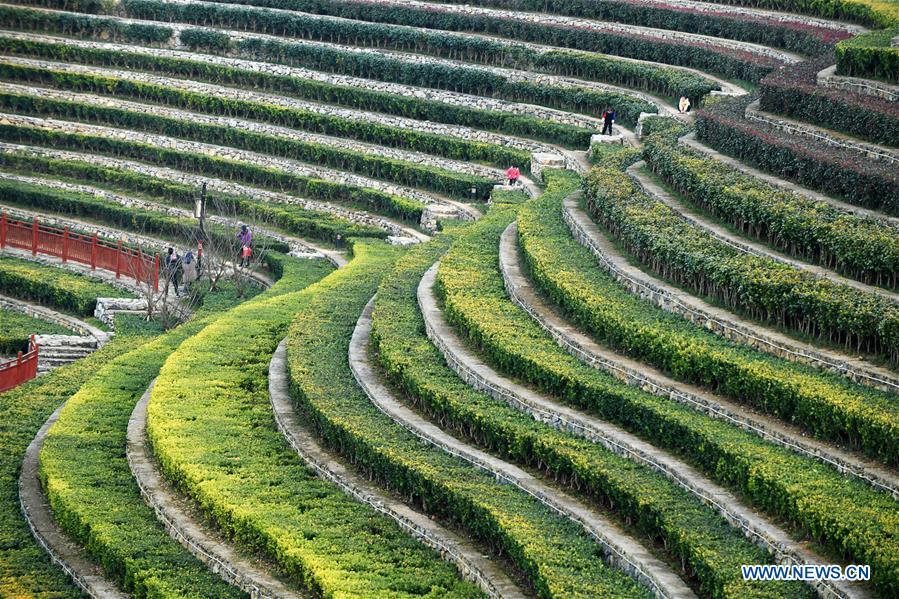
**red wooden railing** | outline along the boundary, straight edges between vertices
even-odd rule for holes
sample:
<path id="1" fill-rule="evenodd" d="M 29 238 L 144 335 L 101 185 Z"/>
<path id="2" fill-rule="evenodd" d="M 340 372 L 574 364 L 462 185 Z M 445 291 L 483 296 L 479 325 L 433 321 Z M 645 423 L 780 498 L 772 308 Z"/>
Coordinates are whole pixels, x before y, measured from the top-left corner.
<path id="1" fill-rule="evenodd" d="M 11 220 L 4 211 L 0 217 L 0 249 L 7 246 L 31 251 L 32 255 L 43 254 L 61 258 L 63 262 L 71 261 L 114 272 L 117 278 L 125 276 L 142 283 L 150 283 L 158 292 L 160 259 L 158 255 L 145 254 L 141 250 L 124 247 L 121 239 L 115 244 L 98 239 L 97 234 L 90 236 L 73 233 L 66 227 L 62 229 L 41 225 L 36 217 L 32 222 Z"/>
<path id="2" fill-rule="evenodd" d="M 36 376 L 38 363 L 39 347 L 35 342 L 34 334 L 29 339 L 29 347 L 26 353 L 19 351 L 17 358 L 4 362 L 0 362 L 0 392 L 3 392 L 27 381 L 32 379 Z"/>

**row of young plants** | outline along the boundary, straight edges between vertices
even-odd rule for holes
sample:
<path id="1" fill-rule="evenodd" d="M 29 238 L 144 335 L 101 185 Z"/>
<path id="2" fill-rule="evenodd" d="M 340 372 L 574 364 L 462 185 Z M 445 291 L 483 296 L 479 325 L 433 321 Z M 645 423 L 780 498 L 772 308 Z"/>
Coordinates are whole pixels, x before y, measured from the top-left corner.
<path id="1" fill-rule="evenodd" d="M 899 447 L 896 443 L 897 404 L 894 395 L 853 383 L 838 374 L 820 371 L 810 366 L 776 357 L 726 339 L 633 295 L 598 265 L 590 252 L 573 239 L 562 217 L 561 202 L 544 200 L 523 211 L 518 220 L 519 236 L 523 258 L 536 285 L 575 322 L 615 350 L 656 367 L 678 380 L 703 387 L 802 428 L 814 437 L 860 450 L 889 464 L 899 464 Z"/>
<path id="2" fill-rule="evenodd" d="M 0 307 L 0 356 L 14 356 L 20 351 L 27 351 L 29 337 L 34 334 L 43 334 L 74 335 L 75 333 L 64 326 L 17 311 Z"/>
<path id="3" fill-rule="evenodd" d="M 183 240 L 189 238 L 197 228 L 197 219 L 167 215 L 156 211 L 126 206 L 92 194 L 55 189 L 36 184 L 0 178 L 0 203 L 36 211 L 80 218 L 117 229 L 148 235 L 157 235 L 166 240 Z M 220 247 L 228 247 L 235 232 L 214 222 L 206 226 L 207 235 Z M 288 244 L 257 234 L 255 244 L 270 251 L 285 253 L 290 251 Z M 83 227 L 86 235 L 89 224 Z M 145 251 L 154 251 L 161 248 L 152 248 Z"/>
<path id="4" fill-rule="evenodd" d="M 91 185 L 117 193 L 130 194 L 186 209 L 194 209 L 200 190 L 196 187 L 124 169 L 108 167 L 84 161 L 55 159 L 25 152 L 10 151 L 0 153 L 0 168 L 24 175 L 50 175 L 57 179 L 74 183 Z M 351 237 L 369 237 L 385 239 L 389 232 L 375 226 L 354 223 L 329 213 L 308 210 L 296 205 L 272 203 L 210 191 L 207 195 L 207 213 L 239 218 L 251 222 L 262 222 L 276 227 L 294 236 L 321 240 L 331 243 Z M 95 214 L 92 210 L 87 215 Z"/>
<path id="5" fill-rule="evenodd" d="M 840 42 L 836 47 L 835 52 L 838 74 L 856 77 L 864 77 L 883 80 L 893 83 L 899 83 L 899 48 L 891 44 L 892 40 L 899 36 L 899 26 L 894 28 L 867 32 L 851 39 Z"/>
<path id="6" fill-rule="evenodd" d="M 9 256 L 0 257 L 0 293 L 20 299 L 35 302 L 63 312 L 79 316 L 93 316 L 97 297 L 132 297 L 129 293 L 85 276 L 59 268 Z"/>
<path id="7" fill-rule="evenodd" d="M 899 287 L 899 230 L 883 222 L 841 210 L 825 202 L 813 200 L 776 188 L 710 158 L 679 145 L 676 138 L 684 133 L 683 128 L 675 127 L 670 132 L 646 137 L 643 155 L 651 169 L 695 205 L 721 218 L 744 233 L 800 258 L 814 262 L 870 284 L 891 288 Z"/>
<path id="8" fill-rule="evenodd" d="M 18 474 L 27 447 L 46 420 L 56 408 L 74 394 L 109 361 L 147 341 L 148 337 L 138 334 L 139 328 L 122 326 L 118 318 L 116 335 L 102 348 L 88 356 L 0 394 L 0 539 L 4 540 L 0 553 L 0 595 L 7 597 L 26 597 L 51 596 L 58 599 L 80 599 L 85 595 L 73 585 L 65 572 L 49 560 L 45 551 L 34 538 L 21 512 L 18 489 Z"/>
<path id="9" fill-rule="evenodd" d="M 319 287 L 296 317 L 288 333 L 288 360 L 292 395 L 300 415 L 320 435 L 325 444 L 349 458 L 370 477 L 375 478 L 437 519 L 449 522 L 510 560 L 537 597 L 650 597 L 650 593 L 621 572 L 603 564 L 600 548 L 577 524 L 540 503 L 513 485 L 504 484 L 468 463 L 423 442 L 372 404 L 357 384 L 347 363 L 350 340 L 358 317 L 384 277 L 389 274 L 397 255 L 385 256 L 378 261 L 363 273 L 344 272 Z"/>
<path id="10" fill-rule="evenodd" d="M 763 123 L 747 121 L 744 116 L 750 97 L 712 105 L 697 113 L 696 130 L 699 139 L 721 152 L 752 164 L 768 172 L 797 182 L 807 187 L 840 197 L 853 204 L 882 211 L 899 216 L 899 173 L 894 164 L 873 160 L 857 151 L 821 144 L 809 143 L 807 139 Z"/>
<path id="11" fill-rule="evenodd" d="M 529 155 L 527 151 L 486 143 L 400 128 L 373 122 L 367 122 L 250 100 L 223 98 L 172 86 L 120 78 L 98 73 L 78 73 L 11 63 L 0 63 L 0 78 L 12 81 L 24 81 L 73 91 L 86 92 L 165 105 L 208 114 L 245 118 L 300 130 L 437 155 L 452 159 L 481 163 L 503 168 L 511 164 L 519 164 L 525 172 L 529 167 Z"/>
<path id="12" fill-rule="evenodd" d="M 436 6 L 428 7 L 400 4 L 372 3 L 354 0 L 241 0 L 232 4 L 262 7 L 276 6 L 282 9 L 308 12 L 356 20 L 421 28 L 493 35 L 510 39 L 691 67 L 729 77 L 756 82 L 777 65 L 777 61 L 766 56 L 722 46 L 710 41 L 665 40 L 654 36 L 620 31 L 598 23 L 593 28 L 564 26 L 501 16 L 442 10 Z M 195 4 L 171 5 L 154 0 L 124 0 L 122 5 L 129 16 L 162 20 L 184 20 L 178 14 L 196 15 L 195 24 L 206 24 L 205 16 L 213 12 L 208 6 Z M 281 16 L 263 21 L 268 32 L 297 34 L 294 30 L 281 29 Z M 245 8 L 232 12 L 245 15 L 244 23 L 262 22 L 264 13 Z"/>
<path id="13" fill-rule="evenodd" d="M 874 27 L 883 27 L 893 25 L 899 22 L 899 7 L 888 0 L 710 0 L 718 3 L 749 7 L 807 14 L 827 19 L 843 20 L 856 22 Z"/>
<path id="14" fill-rule="evenodd" d="M 189 114 L 179 117 L 149 114 L 139 110 L 88 101 L 61 100 L 37 94 L 0 91 L 0 109 L 14 113 L 91 123 L 223 146 L 324 166 L 416 188 L 426 189 L 463 200 L 487 200 L 495 181 L 488 178 L 342 148 L 296 138 L 282 137 L 223 124 L 204 123 L 191 119 Z"/>
<path id="15" fill-rule="evenodd" d="M 80 134 L 26 126 L 0 125 L 0 139 L 9 142 L 68 149 L 81 152 L 133 159 L 207 176 L 237 181 L 279 192 L 294 193 L 313 199 L 327 201 L 397 217 L 410 223 L 418 224 L 424 206 L 418 201 L 391 195 L 376 190 L 297 175 L 276 169 L 202 154 L 172 150 L 137 142 L 106 137 L 100 135 Z"/>
<path id="16" fill-rule="evenodd" d="M 616 169 L 598 166 L 588 174 L 585 185 L 588 212 L 607 230 L 641 263 L 661 277 L 689 289 L 700 296 L 713 298 L 729 308 L 748 315 L 753 319 L 842 346 L 848 351 L 887 356 L 895 364 L 899 359 L 899 305 L 884 297 L 813 275 L 771 259 L 745 253 L 686 221 L 674 210 L 640 190 L 639 186 Z"/>
<path id="17" fill-rule="evenodd" d="M 169 355 L 185 340 L 216 320 L 219 314 L 196 314 L 191 321 L 106 362 L 73 394 L 48 432 L 40 456 L 40 478 L 56 522 L 102 569 L 107 578 L 135 598 L 217 597 L 238 599 L 247 595 L 225 583 L 168 534 L 151 507 L 146 504 L 132 475 L 125 453 L 127 426 L 134 407 Z"/>
<path id="18" fill-rule="evenodd" d="M 366 89 L 358 86 L 341 85 L 267 72 L 262 69 L 238 68 L 205 60 L 199 55 L 188 58 L 184 55 L 165 57 L 144 53 L 137 47 L 126 52 L 112 49 L 79 47 L 71 44 L 9 38 L 0 36 L 0 51 L 9 54 L 116 68 L 151 72 L 205 82 L 284 94 L 302 99 L 355 109 L 382 113 L 408 118 L 470 127 L 557 144 L 570 149 L 581 149 L 589 146 L 592 129 L 548 121 L 544 119 L 505 112 L 451 105 L 439 101 Z"/>
<path id="19" fill-rule="evenodd" d="M 175 4 L 141 0 L 127 5 L 127 14 L 138 18 L 221 26 L 261 33 L 294 38 L 290 41 L 266 38 L 232 39 L 225 33 L 203 30 L 187 30 L 180 35 L 181 42 L 190 48 L 219 53 L 229 53 L 332 73 L 522 102 L 589 114 L 600 112 L 608 105 L 615 105 L 622 122 L 634 124 L 640 112 L 654 111 L 652 104 L 629 95 L 612 91 L 539 84 L 514 80 L 510 77 L 471 65 L 432 62 L 342 48 L 336 44 L 328 46 L 294 40 L 308 38 L 348 45 L 377 45 L 381 47 L 405 49 L 404 44 L 392 41 L 394 26 L 338 20 L 331 21 L 305 15 L 251 8 L 202 4 Z M 436 34 L 418 33 L 443 40 L 447 39 Z"/>
<path id="20" fill-rule="evenodd" d="M 713 479 L 780 520 L 787 521 L 822 543 L 832 555 L 872 565 L 873 581 L 887 596 L 899 589 L 899 561 L 896 557 L 898 516 L 893 498 L 877 491 L 858 479 L 846 478 L 830 467 L 769 443 L 747 431 L 711 418 L 667 398 L 654 396 L 627 385 L 570 355 L 507 297 L 497 261 L 498 242 L 503 229 L 499 225 L 466 245 L 456 244 L 441 261 L 436 290 L 444 304 L 444 316 L 480 351 L 481 357 L 507 376 L 514 376 L 566 404 L 618 424 L 651 443 L 680 455 Z M 566 291 L 596 298 L 590 309 L 596 313 L 617 315 L 625 325 L 631 317 L 644 324 L 654 317 L 662 334 L 659 343 L 686 329 L 672 318 L 673 329 L 667 328 L 664 315 L 617 312 L 614 305 L 605 311 L 605 288 L 594 258 L 571 237 L 561 216 L 561 199 L 550 194 L 525 205 L 517 215 L 527 264 L 536 262 L 528 253 L 539 242 L 541 277 L 556 276 L 567 282 Z M 857 406 L 878 417 L 884 427 L 882 438 L 896 438 L 895 402 L 892 415 L 878 415 L 877 406 Z M 634 343 L 654 344 L 653 331 L 631 328 Z M 684 359 L 677 364 L 688 372 L 692 363 Z"/>
<path id="21" fill-rule="evenodd" d="M 795 584 L 750 583 L 739 578 L 739 563 L 767 563 L 771 557 L 685 491 L 658 474 L 614 454 L 595 443 L 562 432 L 467 386 L 446 364 L 440 352 L 428 341 L 416 300 L 416 289 L 423 274 L 448 247 L 450 239 L 442 238 L 418 246 L 398 261 L 397 266 L 379 287 L 372 323 L 372 344 L 384 373 L 415 407 L 426 412 L 431 419 L 492 452 L 528 467 L 538 467 L 548 476 L 571 483 L 572 488 L 611 510 L 628 527 L 659 547 L 658 540 L 672 560 L 680 563 L 688 578 L 695 581 L 702 597 L 751 597 L 789 594 L 796 597 L 811 596 L 811 589 Z M 481 243 L 483 230 L 497 228 L 492 214 L 467 229 L 457 244 Z M 568 190 L 556 180 L 547 194 L 565 194 Z M 499 220 L 506 223 L 510 216 L 507 211 Z M 577 184 L 574 180 L 566 180 L 570 188 Z"/>
<path id="22" fill-rule="evenodd" d="M 327 268 L 311 265 L 292 275 L 288 272 L 270 291 L 220 317 L 218 321 L 180 346 L 163 366 L 148 407 L 148 434 L 162 469 L 238 547 L 268 556 L 294 584 L 321 596 L 396 597 L 432 596 L 477 597 L 481 595 L 470 583 L 462 582 L 453 567 L 402 531 L 394 522 L 355 500 L 333 484 L 316 477 L 276 429 L 268 397 L 267 376 L 269 361 L 295 313 L 305 309 L 313 296 L 336 278 L 364 280 L 390 263 L 398 251 L 382 244 L 354 243 L 355 259 L 344 269 L 323 279 Z"/>
<path id="23" fill-rule="evenodd" d="M 899 147 L 899 105 L 895 102 L 869 95 L 840 90 L 817 85 L 817 73 L 834 63 L 832 57 L 828 55 L 772 72 L 762 80 L 759 85 L 760 107 L 766 111 L 794 118 L 876 143 Z"/>

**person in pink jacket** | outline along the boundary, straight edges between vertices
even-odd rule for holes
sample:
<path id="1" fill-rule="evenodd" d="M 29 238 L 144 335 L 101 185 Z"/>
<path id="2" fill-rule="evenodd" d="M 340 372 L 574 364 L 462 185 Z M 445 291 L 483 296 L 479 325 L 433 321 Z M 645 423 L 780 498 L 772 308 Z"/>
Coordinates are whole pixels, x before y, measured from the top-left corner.
<path id="1" fill-rule="evenodd" d="M 506 172 L 510 186 L 515 186 L 520 176 L 520 170 L 514 166 L 510 166 Z"/>

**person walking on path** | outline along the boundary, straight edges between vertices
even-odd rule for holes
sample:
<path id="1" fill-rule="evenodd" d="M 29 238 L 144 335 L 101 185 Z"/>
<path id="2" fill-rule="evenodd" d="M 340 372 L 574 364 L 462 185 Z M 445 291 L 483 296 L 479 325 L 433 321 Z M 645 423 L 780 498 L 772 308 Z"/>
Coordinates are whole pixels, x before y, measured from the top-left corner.
<path id="1" fill-rule="evenodd" d="M 186 286 L 198 279 L 198 272 L 197 263 L 192 252 L 188 250 L 183 257 L 181 262 L 182 264 L 182 280 Z"/>
<path id="2" fill-rule="evenodd" d="M 510 186 L 515 186 L 517 183 L 520 176 L 520 169 L 514 166 L 511 166 L 507 169 L 506 173 Z"/>
<path id="3" fill-rule="evenodd" d="M 242 224 L 237 234 L 238 239 L 241 247 L 239 256 L 240 258 L 240 266 L 244 267 L 249 265 L 252 254 L 252 233 L 246 224 Z"/>
<path id="4" fill-rule="evenodd" d="M 615 121 L 615 110 L 610 106 L 602 113 L 603 127 L 601 134 L 606 135 L 604 134 L 612 135 L 612 127 Z"/>
<path id="5" fill-rule="evenodd" d="M 180 297 L 180 292 L 179 288 L 181 276 L 180 278 L 180 258 L 173 248 L 168 247 L 165 265 L 166 276 L 169 283 L 173 285 L 176 297 Z"/>
<path id="6" fill-rule="evenodd" d="M 686 96 L 681 96 L 679 103 L 679 109 L 680 113 L 685 113 L 689 111 L 690 105 L 690 101 Z"/>

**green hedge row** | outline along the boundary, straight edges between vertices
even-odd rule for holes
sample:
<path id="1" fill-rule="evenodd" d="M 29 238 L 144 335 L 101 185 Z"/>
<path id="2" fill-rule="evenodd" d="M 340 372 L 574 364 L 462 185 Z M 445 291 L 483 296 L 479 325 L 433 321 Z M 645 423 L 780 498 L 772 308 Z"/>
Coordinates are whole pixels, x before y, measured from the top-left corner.
<path id="1" fill-rule="evenodd" d="M 748 121 L 743 117 L 750 98 L 713 105 L 697 113 L 696 128 L 698 138 L 719 151 L 750 163 L 766 171 L 814 189 L 843 198 L 850 203 L 899 215 L 899 170 L 892 164 L 874 160 L 856 151 L 822 144 L 811 143 L 806 139 L 761 123 Z"/>
<path id="2" fill-rule="evenodd" d="M 102 166 L 82 161 L 54 159 L 22 152 L 0 152 L 0 167 L 28 175 L 51 175 L 55 178 L 109 189 L 117 193 L 136 193 L 142 196 L 149 196 L 154 200 L 192 210 L 199 195 L 198 188 L 123 169 Z M 338 237 L 343 240 L 353 237 L 387 238 L 388 233 L 379 227 L 354 223 L 329 213 L 310 210 L 291 204 L 278 204 L 213 192 L 207 192 L 207 212 L 252 221 L 259 221 L 276 226 L 295 236 L 322 240 L 334 243 Z"/>
<path id="3" fill-rule="evenodd" d="M 826 465 L 765 441 L 754 434 L 710 418 L 668 398 L 653 396 L 627 385 L 571 356 L 506 296 L 497 261 L 497 249 L 502 227 L 498 226 L 466 244 L 456 244 L 440 262 L 437 290 L 444 303 L 444 315 L 497 369 L 556 397 L 558 401 L 618 424 L 650 442 L 682 456 L 719 483 L 734 490 L 764 512 L 792 523 L 822 543 L 833 555 L 871 565 L 875 582 L 886 596 L 899 590 L 899 562 L 896 533 L 899 517 L 893 499 L 858 480 L 845 477 Z M 580 311 L 575 321 L 581 327 L 592 316 L 617 319 L 626 330 L 619 338 L 624 346 L 643 344 L 651 356 L 677 344 L 677 350 L 702 349 L 703 337 L 684 337 L 684 331 L 700 331 L 726 349 L 727 342 L 634 298 L 605 275 L 593 256 L 573 239 L 562 218 L 559 198 L 550 194 L 526 204 L 517 215 L 525 261 L 538 284 L 556 303 L 590 298 L 589 307 Z M 881 393 L 881 404 L 866 404 L 861 396 L 848 417 L 868 415 L 880 421 L 879 438 L 893 444 L 892 456 L 896 456 L 897 423 L 895 399 Z M 694 363 L 701 369 L 700 360 L 681 355 L 674 366 L 691 373 Z M 764 367 L 764 359 L 745 364 L 749 374 Z M 542 282 L 564 284 L 564 295 Z M 728 374 L 719 363 L 709 376 Z M 777 401 L 762 390 L 761 399 Z M 642 304 L 642 313 L 627 306 Z M 892 413 L 882 413 L 883 406 L 892 406 Z M 548 184 L 555 187 L 552 171 Z M 871 443 L 879 452 L 883 445 Z"/>
<path id="4" fill-rule="evenodd" d="M 755 81 L 777 66 L 777 61 L 759 55 L 731 49 L 706 42 L 683 42 L 618 31 L 568 27 L 486 15 L 447 12 L 423 7 L 349 0 L 242 0 L 223 4 L 248 5 L 252 7 L 270 7 L 342 17 L 348 19 L 429 29 L 489 34 L 511 39 L 691 67 L 725 76 Z M 297 19 L 282 16 L 265 18 L 262 12 L 247 7 L 240 9 L 225 7 L 214 11 L 206 5 L 168 5 L 156 0 L 124 0 L 123 5 L 128 16 L 161 20 L 180 20 L 203 25 L 216 22 L 211 15 L 241 15 L 241 28 L 256 24 L 259 31 L 308 37 L 308 33 L 297 28 Z M 325 21 L 317 21 L 317 27 L 326 28 L 334 26 Z"/>
<path id="5" fill-rule="evenodd" d="M 148 338 L 126 334 L 125 327 L 117 326 L 117 333 L 103 348 L 78 361 L 61 367 L 6 392 L 0 394 L 0 537 L 3 543 L 0 553 L 0 595 L 7 597 L 53 597 L 57 599 L 81 599 L 85 595 L 72 584 L 67 574 L 48 559 L 46 552 L 36 541 L 22 515 L 18 490 L 18 474 L 27 447 L 45 421 L 57 407 L 78 391 L 105 363 L 145 342 Z"/>
<path id="6" fill-rule="evenodd" d="M 789 328 L 795 332 L 842 345 L 850 351 L 884 355 L 899 363 L 899 306 L 886 298 L 816 276 L 770 259 L 745 253 L 720 241 L 709 233 L 688 223 L 669 207 L 642 192 L 636 184 L 615 168 L 595 167 L 587 176 L 585 186 L 588 210 L 635 258 L 658 275 L 688 288 L 702 297 L 714 297 L 730 308 L 747 314 L 755 320 Z"/>
<path id="7" fill-rule="evenodd" d="M 893 83 L 899 83 L 899 47 L 891 46 L 891 40 L 899 35 L 899 26 L 889 29 L 868 32 L 837 44 L 835 52 L 838 74 L 856 77 L 864 77 L 883 80 Z"/>
<path id="8" fill-rule="evenodd" d="M 78 274 L 62 269 L 12 257 L 0 257 L 0 292 L 13 297 L 38 303 L 65 312 L 81 316 L 93 316 L 97 297 L 132 297 L 127 292 Z"/>
<path id="9" fill-rule="evenodd" d="M 529 167 L 529 152 L 494 144 L 467 140 L 323 114 L 310 110 L 296 109 L 249 100 L 227 99 L 158 84 L 116 78 L 103 75 L 73 73 L 3 63 L 0 67 L 0 77 L 10 80 L 52 85 L 59 88 L 157 103 L 215 115 L 225 115 L 261 121 L 301 130 L 438 155 L 448 158 L 486 164 L 504 168 L 511 164 L 518 164 L 526 171 Z"/>
<path id="10" fill-rule="evenodd" d="M 27 351 L 29 337 L 34 334 L 48 334 L 71 335 L 77 334 L 66 327 L 16 311 L 0 307 L 0 355 L 9 357 L 14 356 L 20 351 Z"/>
<path id="11" fill-rule="evenodd" d="M 678 145 L 676 139 L 653 135 L 645 138 L 644 157 L 651 169 L 687 198 L 690 202 L 724 220 L 744 233 L 800 258 L 814 262 L 870 284 L 891 288 L 899 287 L 899 230 L 881 221 L 863 217 L 834 207 L 827 203 L 813 200 L 776 188 L 712 159 Z"/>
<path id="12" fill-rule="evenodd" d="M 448 105 L 442 102 L 381 92 L 247 69 L 242 69 L 183 58 L 164 58 L 140 53 L 139 48 L 132 52 L 76 47 L 65 44 L 13 39 L 0 37 L 0 51 L 11 54 L 45 58 L 65 62 L 76 62 L 122 69 L 134 69 L 218 84 L 235 86 L 289 95 L 304 99 L 356 109 L 384 113 L 414 119 L 461 125 L 543 141 L 574 149 L 582 149 L 588 147 L 593 130 L 510 113 Z"/>
<path id="13" fill-rule="evenodd" d="M 286 275 L 265 294 L 233 310 L 183 344 L 164 365 L 153 391 L 148 412 L 148 433 L 163 471 L 240 547 L 269 556 L 292 581 L 318 595 L 372 597 L 479 597 L 477 589 L 460 579 L 454 568 L 403 532 L 394 522 L 355 500 L 334 485 L 315 476 L 275 428 L 268 396 L 267 376 L 269 360 L 297 310 L 304 310 L 315 289 L 328 285 L 335 275 L 321 280 L 329 267 L 311 264 Z M 382 268 L 381 262 L 395 255 L 395 250 L 355 243 L 356 258 L 338 276 L 364 278 L 369 271 Z M 321 279 L 306 293 L 299 290 Z"/>
<path id="14" fill-rule="evenodd" d="M 493 477 L 454 457 L 424 443 L 375 407 L 357 385 L 347 363 L 348 344 L 357 319 L 383 277 L 390 272 L 395 256 L 382 254 L 364 273 L 346 271 L 320 285 L 293 323 L 288 334 L 288 358 L 292 394 L 302 416 L 321 436 L 327 445 L 349 457 L 359 468 L 415 503 L 432 516 L 453 523 L 509 559 L 539 597 L 649 597 L 649 593 L 625 575 L 603 564 L 599 547 L 578 525 L 554 512 L 512 485 L 498 483 Z"/>
<path id="15" fill-rule="evenodd" d="M 307 141 L 276 136 L 225 125 L 201 123 L 187 118 L 177 118 L 93 103 L 61 100 L 34 95 L 0 92 L 0 108 L 15 113 L 92 123 L 135 131 L 142 131 L 209 144 L 235 148 L 312 164 L 317 164 L 411 187 L 425 189 L 463 200 L 487 200 L 496 182 L 492 179 L 414 163 Z"/>
<path id="16" fill-rule="evenodd" d="M 728 340 L 632 295 L 596 264 L 593 255 L 574 240 L 562 219 L 560 202 L 544 201 L 523 212 L 519 220 L 520 240 L 524 258 L 537 285 L 575 321 L 618 351 L 657 367 L 679 380 L 701 386 L 801 427 L 815 437 L 859 449 L 889 464 L 899 463 L 899 445 L 896 441 L 897 403 L 891 394 L 853 383 L 838 374 L 820 371 L 810 366 L 785 360 Z"/>
<path id="17" fill-rule="evenodd" d="M 791 117 L 876 143 L 899 147 L 899 104 L 868 95 L 833 89 L 817 85 L 817 72 L 833 64 L 833 59 L 829 55 L 819 59 L 808 61 L 773 72 L 761 81 L 759 88 L 761 108 L 766 111 Z"/>
<path id="18" fill-rule="evenodd" d="M 614 512 L 616 516 L 651 541 L 660 539 L 672 561 L 679 561 L 690 579 L 696 579 L 704 597 L 750 597 L 789 592 L 797 597 L 810 596 L 810 590 L 802 586 L 744 582 L 739 576 L 739 563 L 767 563 L 771 558 L 689 494 L 660 475 L 609 452 L 600 445 L 560 431 L 469 387 L 448 367 L 439 351 L 428 341 L 416 301 L 416 289 L 425 270 L 442 254 L 450 240 L 441 238 L 429 244 L 422 244 L 403 257 L 379 288 L 372 324 L 372 341 L 384 372 L 418 409 L 424 410 L 433 420 L 493 452 L 527 466 L 537 467 L 558 480 L 573 481 L 571 485 Z M 466 243 L 481 242 L 480 230 L 497 228 L 490 215 L 463 233 Z M 547 193 L 564 194 L 565 188 L 555 184 Z"/>
<path id="19" fill-rule="evenodd" d="M 215 315 L 195 318 L 162 336 L 107 362 L 71 397 L 48 433 L 40 457 L 40 477 L 56 521 L 102 568 L 107 577 L 136 598 L 220 597 L 236 599 L 247 596 L 224 582 L 170 536 L 142 497 L 125 457 L 126 429 L 135 404 L 159 371 L 167 357 L 186 339 L 216 320 Z"/>
<path id="20" fill-rule="evenodd" d="M 165 239 L 183 243 L 194 240 L 198 222 L 192 218 L 171 216 L 155 211 L 126 206 L 95 195 L 61 190 L 23 182 L 0 179 L 0 202 L 42 212 L 82 218 L 114 228 L 149 235 L 159 235 Z M 217 223 L 208 223 L 207 234 L 218 241 L 220 247 L 228 247 L 235 232 Z M 254 242 L 269 251 L 287 253 L 291 250 L 288 244 L 258 234 Z"/>
<path id="21" fill-rule="evenodd" d="M 69 133 L 37 128 L 0 125 L 0 139 L 11 142 L 70 149 L 77 151 L 129 158 L 157 164 L 202 175 L 234 180 L 280 192 L 297 193 L 312 199 L 328 201 L 394 216 L 412 223 L 418 223 L 424 206 L 419 202 L 364 188 L 360 188 L 313 178 L 295 175 L 278 170 L 227 159 L 166 149 L 139 143 L 108 138 L 100 136 Z"/>

